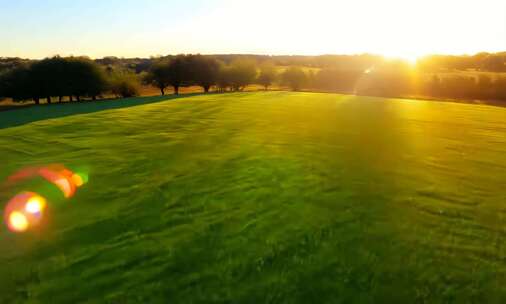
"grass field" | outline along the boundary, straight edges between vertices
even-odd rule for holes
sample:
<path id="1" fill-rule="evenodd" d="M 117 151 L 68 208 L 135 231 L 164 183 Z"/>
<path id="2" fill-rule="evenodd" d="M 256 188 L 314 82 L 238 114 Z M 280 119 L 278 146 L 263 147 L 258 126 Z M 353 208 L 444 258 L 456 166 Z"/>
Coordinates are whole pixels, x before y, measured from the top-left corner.
<path id="1" fill-rule="evenodd" d="M 53 163 L 89 168 L 89 181 L 68 203 L 50 206 L 51 218 L 45 227 L 17 236 L 0 229 L 0 303 L 67 303 L 90 302 L 130 303 L 449 303 L 505 303 L 506 292 L 506 108 L 438 102 L 357 97 L 332 94 L 271 92 L 199 95 L 179 98 L 112 101 L 118 108 L 97 103 L 30 108 L 0 113 L 0 175 L 2 179 L 23 166 Z M 13 189 L 2 189 L 0 200 L 5 202 L 26 184 Z M 61 113 L 47 116 L 55 109 Z M 34 182 L 31 187 L 43 187 Z"/>

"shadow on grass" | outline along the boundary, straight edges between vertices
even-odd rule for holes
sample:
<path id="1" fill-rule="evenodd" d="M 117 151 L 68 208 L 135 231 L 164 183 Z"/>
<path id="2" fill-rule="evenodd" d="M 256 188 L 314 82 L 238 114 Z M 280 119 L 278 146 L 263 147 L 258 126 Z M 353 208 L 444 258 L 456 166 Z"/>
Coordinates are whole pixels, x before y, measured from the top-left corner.
<path id="1" fill-rule="evenodd" d="M 104 110 L 123 108 L 176 99 L 198 95 L 203 93 L 191 93 L 191 94 L 160 96 L 138 97 L 123 99 L 114 99 L 55 104 L 50 104 L 27 106 L 18 107 L 0 112 L 0 129 L 23 125 L 31 122 L 80 114 L 92 113 Z"/>

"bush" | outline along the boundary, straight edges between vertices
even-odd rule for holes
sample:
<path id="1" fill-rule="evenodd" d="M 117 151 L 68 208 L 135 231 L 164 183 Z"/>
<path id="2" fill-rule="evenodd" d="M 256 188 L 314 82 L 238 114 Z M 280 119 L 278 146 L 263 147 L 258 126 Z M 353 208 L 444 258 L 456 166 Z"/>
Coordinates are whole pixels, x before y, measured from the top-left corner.
<path id="1" fill-rule="evenodd" d="M 136 75 L 132 73 L 125 72 L 123 73 L 118 73 L 111 76 L 109 87 L 112 94 L 119 98 L 126 98 L 131 97 L 138 96 L 140 92 L 140 83 Z"/>

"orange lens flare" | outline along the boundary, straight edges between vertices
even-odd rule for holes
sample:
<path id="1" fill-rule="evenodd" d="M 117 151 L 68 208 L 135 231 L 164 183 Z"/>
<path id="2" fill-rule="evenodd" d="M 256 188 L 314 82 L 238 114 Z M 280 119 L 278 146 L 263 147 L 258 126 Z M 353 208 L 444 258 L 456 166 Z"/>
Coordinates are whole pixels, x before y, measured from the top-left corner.
<path id="1" fill-rule="evenodd" d="M 54 180 L 53 183 L 63 192 L 65 197 L 68 198 L 72 197 L 74 195 L 75 191 L 75 186 L 65 177 L 61 177 L 61 178 Z"/>
<path id="2" fill-rule="evenodd" d="M 75 187 L 81 187 L 84 183 L 84 181 L 82 177 L 78 174 L 74 174 L 72 175 L 72 179 L 73 183 L 77 186 Z"/>
<path id="3" fill-rule="evenodd" d="M 65 198 L 69 198 L 73 196 L 75 192 L 75 186 L 71 179 L 62 173 L 67 173 L 64 171 L 54 171 L 50 169 L 46 168 L 41 168 L 39 171 L 40 176 L 57 186 L 63 194 Z"/>
<path id="4" fill-rule="evenodd" d="M 28 220 L 24 214 L 20 212 L 16 211 L 13 211 L 9 216 L 9 220 L 8 225 L 9 223 L 9 228 L 14 232 L 23 232 L 27 230 L 29 226 L 29 224 Z"/>

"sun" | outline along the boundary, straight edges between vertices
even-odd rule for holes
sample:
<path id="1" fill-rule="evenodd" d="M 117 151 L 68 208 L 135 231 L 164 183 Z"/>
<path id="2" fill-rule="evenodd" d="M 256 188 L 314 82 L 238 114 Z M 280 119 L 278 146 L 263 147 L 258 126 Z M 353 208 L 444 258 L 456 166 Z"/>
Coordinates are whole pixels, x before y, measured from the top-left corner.
<path id="1" fill-rule="evenodd" d="M 418 60 L 421 56 L 413 54 L 411 55 L 402 56 L 401 59 L 402 59 L 413 65 L 415 65 L 416 64 Z"/>
<path id="2" fill-rule="evenodd" d="M 416 53 L 404 52 L 406 53 L 398 54 L 384 54 L 383 56 L 388 59 L 395 60 L 401 60 L 410 64 L 411 65 L 416 65 L 419 59 L 424 56 L 424 55 Z"/>

